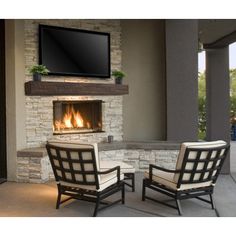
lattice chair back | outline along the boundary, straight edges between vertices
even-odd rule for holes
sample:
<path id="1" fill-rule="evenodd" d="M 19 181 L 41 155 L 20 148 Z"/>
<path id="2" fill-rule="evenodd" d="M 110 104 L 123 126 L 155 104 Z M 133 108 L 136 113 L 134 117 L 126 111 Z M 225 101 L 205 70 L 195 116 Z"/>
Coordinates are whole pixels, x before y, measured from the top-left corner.
<path id="1" fill-rule="evenodd" d="M 229 145 L 225 141 L 219 140 L 220 141 L 204 142 L 190 142 L 182 143 L 176 165 L 176 169 L 181 171 L 174 176 L 174 180 L 177 184 L 177 188 L 183 188 L 184 185 L 189 187 L 191 184 L 194 187 L 202 187 L 209 186 L 215 183 L 219 174 L 229 149 Z"/>
<path id="2" fill-rule="evenodd" d="M 87 186 L 94 187 L 94 189 L 99 189 L 100 178 L 98 174 L 99 168 L 98 151 L 97 144 L 88 144 L 63 142 L 51 141 L 53 142 L 48 142 L 46 146 L 56 181 L 68 184 L 68 183 L 82 186 Z"/>

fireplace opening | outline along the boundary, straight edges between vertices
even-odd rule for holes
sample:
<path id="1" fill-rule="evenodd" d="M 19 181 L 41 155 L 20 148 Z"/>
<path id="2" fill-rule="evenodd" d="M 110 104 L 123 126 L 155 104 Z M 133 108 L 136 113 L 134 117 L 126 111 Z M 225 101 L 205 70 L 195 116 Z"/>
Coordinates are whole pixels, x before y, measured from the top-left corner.
<path id="1" fill-rule="evenodd" d="M 54 134 L 64 134 L 81 133 L 85 133 L 102 132 L 102 100 L 93 100 L 91 101 L 53 101 L 53 128 Z"/>

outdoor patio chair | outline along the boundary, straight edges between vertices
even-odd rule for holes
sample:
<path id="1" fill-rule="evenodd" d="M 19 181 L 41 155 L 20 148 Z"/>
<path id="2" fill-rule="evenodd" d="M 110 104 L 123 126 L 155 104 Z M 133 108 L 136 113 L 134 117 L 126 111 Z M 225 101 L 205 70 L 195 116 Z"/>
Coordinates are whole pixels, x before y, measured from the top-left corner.
<path id="1" fill-rule="evenodd" d="M 143 180 L 142 200 L 148 199 L 178 210 L 179 215 L 182 215 L 182 211 L 180 203 L 180 200 L 192 198 L 196 198 L 207 203 L 211 204 L 212 209 L 214 209 L 214 204 L 212 195 L 219 173 L 229 150 L 229 146 L 226 142 L 219 140 L 220 141 L 204 142 L 190 142 L 182 143 L 178 157 L 175 170 L 166 169 L 152 164 L 149 167 L 149 172 L 145 172 L 145 177 Z M 176 203 L 176 206 L 150 197 L 146 195 L 146 188 L 148 188 L 166 195 L 174 199 Z M 210 200 L 200 197 L 204 195 L 209 195 Z"/>
<path id="2" fill-rule="evenodd" d="M 120 167 L 118 166 L 101 172 L 99 166 L 97 144 L 84 144 L 78 143 L 56 142 L 47 142 L 46 147 L 58 187 L 58 194 L 56 206 L 57 210 L 61 204 L 71 199 L 85 200 L 96 203 L 93 216 L 96 216 L 98 211 L 119 202 L 125 203 L 124 175 L 120 173 Z M 121 191 L 121 198 L 113 202 L 110 203 L 102 201 L 106 198 L 119 191 Z M 61 195 L 66 195 L 70 197 L 61 201 Z M 99 207 L 100 203 L 104 206 Z"/>

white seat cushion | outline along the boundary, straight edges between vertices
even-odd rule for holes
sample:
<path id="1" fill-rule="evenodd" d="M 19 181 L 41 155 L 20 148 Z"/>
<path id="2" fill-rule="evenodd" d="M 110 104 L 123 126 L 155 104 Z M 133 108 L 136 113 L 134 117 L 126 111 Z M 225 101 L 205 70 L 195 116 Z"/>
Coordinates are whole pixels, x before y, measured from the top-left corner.
<path id="1" fill-rule="evenodd" d="M 122 173 L 135 173 L 135 168 L 132 166 L 128 164 L 123 162 L 113 161 L 100 161 L 100 169 L 101 171 L 113 168 L 117 166 L 120 166 L 121 172 Z"/>
<path id="2" fill-rule="evenodd" d="M 100 175 L 100 180 L 99 189 L 97 190 L 95 185 L 82 185 L 70 183 L 62 181 L 59 182 L 61 185 L 71 187 L 82 189 L 89 190 L 97 191 L 99 192 L 116 183 L 117 183 L 117 175 L 115 171 L 113 172 L 108 174 L 102 175 Z M 124 179 L 124 175 L 122 173 L 120 176 L 120 180 L 122 180 Z"/>
<path id="3" fill-rule="evenodd" d="M 152 179 L 153 181 L 163 185 L 174 190 L 178 189 L 176 188 L 177 184 L 174 181 L 174 175 L 175 174 L 166 172 L 158 170 L 157 170 L 156 169 L 155 174 L 152 175 Z M 144 174 L 145 178 L 149 179 L 149 172 L 145 172 Z"/>
<path id="4" fill-rule="evenodd" d="M 153 181 L 163 185 L 170 189 L 179 191 L 181 190 L 185 190 L 197 188 L 209 186 L 212 184 L 209 180 L 209 182 L 193 184 L 182 184 L 177 190 L 177 184 L 174 180 L 174 173 L 165 172 L 160 170 L 156 170 L 153 172 L 152 179 Z M 145 172 L 144 174 L 145 178 L 149 179 L 149 172 Z"/>

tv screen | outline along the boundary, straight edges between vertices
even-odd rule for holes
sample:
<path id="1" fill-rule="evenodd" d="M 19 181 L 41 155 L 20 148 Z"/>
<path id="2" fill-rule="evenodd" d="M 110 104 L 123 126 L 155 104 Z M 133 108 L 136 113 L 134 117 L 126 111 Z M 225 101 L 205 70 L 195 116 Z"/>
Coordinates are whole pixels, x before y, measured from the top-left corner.
<path id="1" fill-rule="evenodd" d="M 39 63 L 45 65 L 50 71 L 50 75 L 64 75 L 88 77 L 110 78 L 110 34 L 98 32 L 66 28 L 42 25 L 39 25 Z"/>

